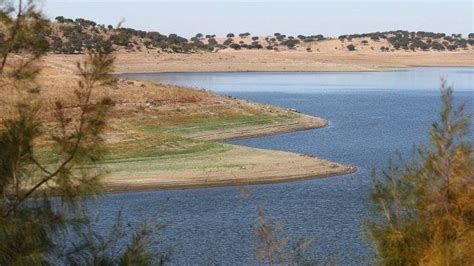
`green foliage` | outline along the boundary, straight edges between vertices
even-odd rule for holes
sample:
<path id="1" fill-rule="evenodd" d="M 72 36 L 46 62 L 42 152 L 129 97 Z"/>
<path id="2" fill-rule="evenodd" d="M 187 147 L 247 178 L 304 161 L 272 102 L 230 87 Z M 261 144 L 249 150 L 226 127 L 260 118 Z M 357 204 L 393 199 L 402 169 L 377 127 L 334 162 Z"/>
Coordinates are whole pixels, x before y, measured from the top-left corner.
<path id="1" fill-rule="evenodd" d="M 90 196 L 98 193 L 101 170 L 96 167 L 104 155 L 104 149 L 102 136 L 107 122 L 107 115 L 114 104 L 110 98 L 97 99 L 92 96 L 93 92 L 103 86 L 114 86 L 115 80 L 111 74 L 115 58 L 101 48 L 88 55 L 84 63 L 78 63 L 78 81 L 75 91 L 76 103 L 74 108 L 67 108 L 61 101 L 57 101 L 53 112 L 55 121 L 44 125 L 44 115 L 48 113 L 41 104 L 41 90 L 37 83 L 40 68 L 35 63 L 45 51 L 43 43 L 36 40 L 37 36 L 43 36 L 47 28 L 43 16 L 35 10 L 34 1 L 17 1 L 18 7 L 13 6 L 13 2 L 1 1 L 0 20 L 6 25 L 8 34 L 1 51 L 3 61 L 0 71 L 0 79 L 1 89 L 11 92 L 7 99 L 2 99 L 7 106 L 8 113 L 2 115 L 3 122 L 0 129 L 0 265 L 42 265 L 57 264 L 144 265 L 151 264 L 152 257 L 147 249 L 146 240 L 149 231 L 142 230 L 131 236 L 114 229 L 111 237 L 115 242 L 124 238 L 131 237 L 132 241 L 128 249 L 120 250 L 118 255 L 110 257 L 107 251 L 110 241 L 99 241 L 100 237 L 91 230 L 84 230 L 90 227 L 89 220 L 83 207 L 83 196 Z M 45 139 L 54 143 L 57 160 L 53 163 L 46 163 L 36 156 L 40 148 L 38 142 Z M 21 57 L 13 59 L 8 56 L 13 52 L 22 52 Z M 96 26 L 87 21 L 79 19 L 78 23 L 85 24 L 89 27 Z M 62 236 L 66 237 L 64 241 L 57 241 Z M 51 194 L 58 196 L 52 199 Z"/>
<path id="2" fill-rule="evenodd" d="M 34 4 L 31 0 L 24 4 L 23 1 L 19 1 L 19 7 L 16 9 L 14 5 L 15 1 L 2 0 L 0 3 L 0 23 L 3 27 L 3 42 L 1 47 L 0 45 L 0 52 L 2 59 L 0 67 L 0 73 L 3 71 L 7 62 L 8 55 L 13 52 L 25 51 L 31 54 L 31 58 L 23 63 L 25 64 L 29 64 L 34 60 L 45 53 L 48 47 L 48 43 L 45 37 L 48 26 L 48 20 L 43 17 L 36 9 Z"/>
<path id="3" fill-rule="evenodd" d="M 443 80 L 442 87 L 442 100 L 443 106 L 439 122 L 433 124 L 430 131 L 431 143 L 430 147 L 420 147 L 416 152 L 412 161 L 403 166 L 392 166 L 379 178 L 375 172 L 373 176 L 372 201 L 376 217 L 367 222 L 368 236 L 374 245 L 377 255 L 377 262 L 384 265 L 474 265 L 474 254 L 472 250 L 474 246 L 474 187 L 473 148 L 472 143 L 464 139 L 469 133 L 470 116 L 465 114 L 463 106 L 454 111 L 452 103 L 453 90 Z"/>

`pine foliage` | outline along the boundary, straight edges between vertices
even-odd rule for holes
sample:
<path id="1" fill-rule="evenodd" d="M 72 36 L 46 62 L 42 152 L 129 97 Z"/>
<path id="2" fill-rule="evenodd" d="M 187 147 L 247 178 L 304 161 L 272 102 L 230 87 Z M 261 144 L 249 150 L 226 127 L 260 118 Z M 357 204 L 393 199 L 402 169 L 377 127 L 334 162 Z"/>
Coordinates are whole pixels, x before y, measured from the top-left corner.
<path id="1" fill-rule="evenodd" d="M 373 186 L 371 194 L 374 210 L 377 216 L 367 223 L 368 237 L 373 243 L 377 254 L 377 262 L 384 265 L 474 265 L 474 185 L 473 150 L 472 141 L 466 140 L 469 134 L 471 116 L 465 113 L 464 106 L 454 109 L 453 104 L 453 89 L 442 81 L 442 109 L 439 122 L 433 124 L 430 131 L 431 144 L 427 147 L 419 147 L 412 161 L 402 166 L 392 166 L 379 177 L 374 172 L 373 177 Z"/>

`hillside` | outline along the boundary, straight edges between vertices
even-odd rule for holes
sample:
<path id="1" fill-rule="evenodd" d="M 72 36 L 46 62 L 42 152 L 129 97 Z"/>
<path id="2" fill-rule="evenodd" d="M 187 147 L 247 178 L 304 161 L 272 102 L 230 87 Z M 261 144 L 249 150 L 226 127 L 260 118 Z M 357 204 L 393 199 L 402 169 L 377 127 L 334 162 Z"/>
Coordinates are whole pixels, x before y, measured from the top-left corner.
<path id="1" fill-rule="evenodd" d="M 61 54 L 78 54 L 99 48 L 111 51 L 158 53 L 193 53 L 205 51 L 212 52 L 224 50 L 269 50 L 278 51 L 297 50 L 311 52 L 324 52 L 328 49 L 352 51 L 363 50 L 369 50 L 384 52 L 405 51 L 409 52 L 422 51 L 449 51 L 472 50 L 474 43 L 474 34 L 469 34 L 468 39 L 458 34 L 448 35 L 443 33 L 423 32 L 425 31 L 412 32 L 400 30 L 394 31 L 344 35 L 337 37 L 327 37 L 320 34 L 307 36 L 303 35 L 289 36 L 279 33 L 266 36 L 254 36 L 250 33 L 230 33 L 225 36 L 198 33 L 195 37 L 189 39 L 173 34 L 165 35 L 155 31 L 143 31 L 130 28 L 101 25 L 89 20 L 79 18 L 74 20 L 58 16 L 50 25 L 50 30 L 45 34 L 37 36 L 48 43 L 47 50 L 52 53 Z M 337 41 L 335 45 L 327 45 L 328 41 Z M 0 37 L 0 42 L 3 38 L 4 33 Z"/>

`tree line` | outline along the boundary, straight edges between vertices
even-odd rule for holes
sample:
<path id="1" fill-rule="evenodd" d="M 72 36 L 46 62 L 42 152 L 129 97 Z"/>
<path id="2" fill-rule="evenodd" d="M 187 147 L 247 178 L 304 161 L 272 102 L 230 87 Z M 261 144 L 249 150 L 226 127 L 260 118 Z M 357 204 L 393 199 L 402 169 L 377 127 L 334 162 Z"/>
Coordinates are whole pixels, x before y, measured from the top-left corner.
<path id="1" fill-rule="evenodd" d="M 379 41 L 383 39 L 387 40 L 394 50 L 429 51 L 429 50 L 446 51 L 444 50 L 453 51 L 463 49 L 468 49 L 469 47 L 474 45 L 474 34 L 469 34 L 467 39 L 463 38 L 461 34 L 453 34 L 449 36 L 444 33 L 424 32 L 425 31 L 412 32 L 399 30 L 397 31 L 377 32 L 360 34 L 342 35 L 337 38 L 343 42 L 346 41 L 350 42 L 354 39 L 369 38 L 373 41 Z M 383 47 L 382 51 L 389 51 L 390 47 Z M 350 48 L 348 47 L 349 50 L 355 50 Z"/>

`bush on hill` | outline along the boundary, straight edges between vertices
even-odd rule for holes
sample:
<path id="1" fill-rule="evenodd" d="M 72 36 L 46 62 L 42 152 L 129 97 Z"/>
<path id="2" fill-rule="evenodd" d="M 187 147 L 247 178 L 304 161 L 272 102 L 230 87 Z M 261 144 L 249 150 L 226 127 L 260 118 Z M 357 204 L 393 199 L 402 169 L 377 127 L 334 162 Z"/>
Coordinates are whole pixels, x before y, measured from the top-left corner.
<path id="1" fill-rule="evenodd" d="M 354 45 L 353 44 L 349 44 L 347 47 L 348 50 L 351 51 L 355 51 L 356 50 Z"/>
<path id="2" fill-rule="evenodd" d="M 251 35 L 249 32 L 245 32 L 247 33 L 243 33 L 239 34 L 239 37 L 244 38 L 245 38 Z"/>
<path id="3" fill-rule="evenodd" d="M 233 39 L 231 38 L 226 39 L 223 43 L 223 45 L 228 46 L 233 43 Z"/>

